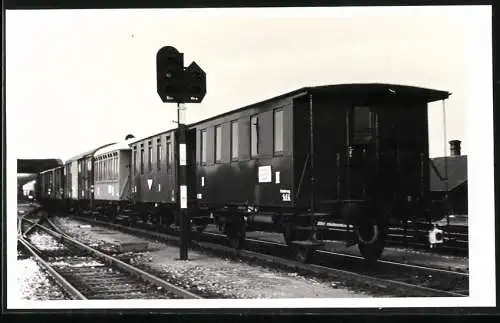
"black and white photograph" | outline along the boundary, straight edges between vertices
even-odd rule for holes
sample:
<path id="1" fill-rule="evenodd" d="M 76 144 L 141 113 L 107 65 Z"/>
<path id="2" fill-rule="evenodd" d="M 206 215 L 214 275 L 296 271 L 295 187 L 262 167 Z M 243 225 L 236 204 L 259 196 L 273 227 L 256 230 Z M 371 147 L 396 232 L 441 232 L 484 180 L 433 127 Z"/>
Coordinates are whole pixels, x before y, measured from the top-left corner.
<path id="1" fill-rule="evenodd" d="M 379 7 L 7 10 L 5 15 L 7 198 L 7 309 L 118 309 L 341 308 L 486 307 L 496 305 L 493 157 L 492 6 L 410 6 L 406 7 Z"/>

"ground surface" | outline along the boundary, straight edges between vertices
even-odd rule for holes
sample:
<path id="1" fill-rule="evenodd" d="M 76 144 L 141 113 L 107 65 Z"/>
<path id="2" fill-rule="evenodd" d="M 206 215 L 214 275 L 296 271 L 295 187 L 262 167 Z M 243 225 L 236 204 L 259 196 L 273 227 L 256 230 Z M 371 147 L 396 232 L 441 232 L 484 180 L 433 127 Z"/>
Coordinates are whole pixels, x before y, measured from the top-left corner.
<path id="1" fill-rule="evenodd" d="M 239 261 L 219 258 L 189 249 L 189 261 L 183 261 L 177 260 L 179 256 L 179 248 L 157 243 L 113 230 L 101 227 L 89 226 L 81 222 L 66 218 L 56 218 L 55 221 L 68 233 L 79 239 L 109 252 L 116 251 L 119 244 L 125 242 L 148 243 L 147 251 L 120 255 L 132 264 L 139 265 L 145 269 L 181 286 L 210 297 L 223 298 L 311 298 L 316 297 L 329 298 L 352 297 L 369 297 L 369 295 L 355 291 L 337 281 L 324 281 L 303 277 L 295 273 L 288 273 L 264 267 L 252 265 Z"/>
<path id="2" fill-rule="evenodd" d="M 468 258 L 464 257 L 450 256 L 412 249 L 393 247 L 386 247 L 381 258 L 383 260 L 406 263 L 443 269 L 453 270 L 463 272 L 468 272 Z M 356 245 L 350 247 L 346 247 L 345 242 L 333 241 L 326 241 L 323 249 L 328 251 L 337 252 L 360 256 L 359 250 Z M 269 232 L 256 231 L 247 233 L 247 238 L 270 241 L 278 243 L 285 243 L 283 236 L 283 234 Z M 206 231 L 213 232 L 219 232 L 215 226 L 209 225 Z"/>

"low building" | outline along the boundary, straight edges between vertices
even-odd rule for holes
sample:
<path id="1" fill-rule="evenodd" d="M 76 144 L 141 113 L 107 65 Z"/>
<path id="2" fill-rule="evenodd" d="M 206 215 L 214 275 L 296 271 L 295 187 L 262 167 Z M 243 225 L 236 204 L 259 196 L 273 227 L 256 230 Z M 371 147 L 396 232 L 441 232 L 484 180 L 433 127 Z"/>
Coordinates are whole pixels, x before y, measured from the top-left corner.
<path id="1" fill-rule="evenodd" d="M 430 176 L 430 186 L 433 198 L 437 200 L 447 200 L 449 208 L 448 210 L 450 214 L 458 214 L 463 215 L 468 214 L 468 191 L 467 168 L 467 155 L 461 155 L 460 148 L 461 141 L 457 140 L 453 140 L 449 142 L 450 144 L 450 157 L 439 157 L 431 159 Z"/>

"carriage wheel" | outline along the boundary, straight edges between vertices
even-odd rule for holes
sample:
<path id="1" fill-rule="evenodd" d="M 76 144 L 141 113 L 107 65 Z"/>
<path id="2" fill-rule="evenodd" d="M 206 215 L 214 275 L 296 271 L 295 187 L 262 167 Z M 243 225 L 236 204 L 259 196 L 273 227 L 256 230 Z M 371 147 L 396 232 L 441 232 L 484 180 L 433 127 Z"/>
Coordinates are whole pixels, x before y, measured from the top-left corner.
<path id="1" fill-rule="evenodd" d="M 235 223 L 230 223 L 232 224 L 226 224 L 226 229 L 225 227 L 226 234 L 228 238 L 229 244 L 232 248 L 237 249 L 242 249 L 244 244 L 245 238 L 245 229 L 244 225 L 240 225 Z"/>
<path id="2" fill-rule="evenodd" d="M 310 259 L 313 253 L 314 249 L 313 247 L 307 246 L 297 246 L 295 249 L 295 257 L 298 262 L 303 263 L 307 263 Z"/>
<path id="3" fill-rule="evenodd" d="M 386 231 L 386 226 L 373 218 L 372 220 L 360 225 L 356 225 L 354 228 L 358 241 L 358 248 L 363 257 L 368 261 L 371 262 L 377 261 L 380 257 L 385 247 Z"/>
<path id="4" fill-rule="evenodd" d="M 289 245 L 292 243 L 290 242 L 295 240 L 295 236 L 293 231 L 292 228 L 292 224 L 290 223 L 286 223 L 284 226 L 283 232 L 283 236 L 286 244 Z"/>

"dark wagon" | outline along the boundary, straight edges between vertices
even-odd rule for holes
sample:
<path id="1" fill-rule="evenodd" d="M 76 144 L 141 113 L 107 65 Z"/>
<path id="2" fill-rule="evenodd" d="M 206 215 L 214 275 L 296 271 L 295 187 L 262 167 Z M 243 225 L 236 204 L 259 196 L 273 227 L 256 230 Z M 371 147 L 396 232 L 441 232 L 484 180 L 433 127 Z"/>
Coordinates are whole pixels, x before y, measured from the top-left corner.
<path id="1" fill-rule="evenodd" d="M 151 220 L 159 226 L 169 226 L 177 219 L 179 197 L 178 192 L 178 157 L 179 149 L 177 129 L 172 129 L 146 138 L 138 139 L 130 143 L 132 151 L 131 160 L 131 198 L 136 209 L 144 220 Z M 192 189 L 187 191 L 190 195 L 190 201 L 194 201 L 193 195 L 194 191 L 194 131 L 188 131 L 187 142 L 188 175 L 189 185 Z M 190 207 L 196 213 L 196 206 L 190 203 Z"/>
<path id="2" fill-rule="evenodd" d="M 304 88 L 193 124 L 189 127 L 196 130 L 196 195 L 200 209 L 219 223 L 235 246 L 241 245 L 246 230 L 263 227 L 282 230 L 288 243 L 296 246 L 304 257 L 318 243 L 315 236 L 317 220 L 340 220 L 353 225 L 355 238 L 363 255 L 368 258 L 379 258 L 384 246 L 385 232 L 388 224 L 410 218 L 425 219 L 442 216 L 433 209 L 429 196 L 429 168 L 427 103 L 448 98 L 449 92 L 391 84 L 343 84 Z"/>

